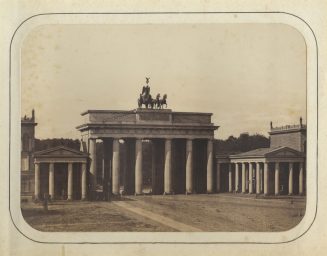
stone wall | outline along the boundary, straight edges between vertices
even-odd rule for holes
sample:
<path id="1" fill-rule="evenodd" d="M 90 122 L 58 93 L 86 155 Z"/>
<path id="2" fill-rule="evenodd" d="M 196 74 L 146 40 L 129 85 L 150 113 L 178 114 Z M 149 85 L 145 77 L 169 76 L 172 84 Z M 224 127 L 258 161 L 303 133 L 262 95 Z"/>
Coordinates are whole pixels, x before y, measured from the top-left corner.
<path id="1" fill-rule="evenodd" d="M 270 139 L 270 147 L 286 146 L 302 152 L 306 151 L 305 150 L 304 146 L 305 138 L 305 131 L 297 131 L 295 132 L 289 132 L 281 133 L 271 134 Z"/>

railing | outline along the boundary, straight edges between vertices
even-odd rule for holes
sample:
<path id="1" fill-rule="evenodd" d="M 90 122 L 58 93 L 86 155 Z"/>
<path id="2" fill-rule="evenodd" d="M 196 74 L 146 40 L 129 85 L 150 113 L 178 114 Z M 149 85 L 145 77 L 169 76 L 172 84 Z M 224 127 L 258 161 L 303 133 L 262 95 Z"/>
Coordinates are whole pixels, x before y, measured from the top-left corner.
<path id="1" fill-rule="evenodd" d="M 306 125 L 302 124 L 299 124 L 295 125 L 289 125 L 277 127 L 273 127 L 272 126 L 271 131 L 281 131 L 286 130 L 297 129 L 306 128 Z"/>

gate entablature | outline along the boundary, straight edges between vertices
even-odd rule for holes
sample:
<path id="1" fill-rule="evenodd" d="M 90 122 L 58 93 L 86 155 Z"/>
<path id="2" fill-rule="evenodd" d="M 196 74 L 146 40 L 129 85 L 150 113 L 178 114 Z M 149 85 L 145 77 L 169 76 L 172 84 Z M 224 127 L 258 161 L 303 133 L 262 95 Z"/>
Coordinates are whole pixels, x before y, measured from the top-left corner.
<path id="1" fill-rule="evenodd" d="M 213 139 L 214 135 L 214 131 L 219 128 L 212 123 L 211 120 L 212 113 L 184 112 L 174 112 L 170 109 L 160 110 L 143 109 L 139 108 L 131 111 L 103 110 L 87 110 L 81 114 L 84 118 L 84 123 L 76 128 L 83 133 L 87 133 L 89 138 L 132 138 L 189 138 L 193 139 L 197 138 L 202 139 Z"/>

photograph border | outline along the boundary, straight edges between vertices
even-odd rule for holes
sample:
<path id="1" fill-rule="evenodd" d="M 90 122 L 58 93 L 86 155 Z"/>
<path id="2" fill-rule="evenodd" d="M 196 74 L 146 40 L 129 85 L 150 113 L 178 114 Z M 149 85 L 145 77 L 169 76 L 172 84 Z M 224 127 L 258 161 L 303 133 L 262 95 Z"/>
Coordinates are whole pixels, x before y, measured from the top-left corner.
<path id="1" fill-rule="evenodd" d="M 16 29 L 11 38 L 9 52 L 9 144 L 8 146 L 9 158 L 9 211 L 11 220 L 17 230 L 25 237 L 30 240 L 38 243 L 51 244 L 278 244 L 289 243 L 296 240 L 306 234 L 312 226 L 316 219 L 318 208 L 318 178 L 319 174 L 318 157 L 319 153 L 318 148 L 319 139 L 318 141 L 319 131 L 318 106 L 319 104 L 318 99 L 319 91 L 318 52 L 318 44 L 315 33 L 308 23 L 302 18 L 294 14 L 285 12 L 273 11 L 267 12 L 102 12 L 80 12 L 76 13 L 72 12 L 64 13 L 42 13 L 31 16 L 23 21 Z M 302 21 L 309 29 L 312 32 L 316 47 L 315 51 L 316 55 L 316 88 L 317 95 L 316 104 L 316 119 L 317 117 L 316 130 L 317 134 L 316 139 L 316 189 L 316 202 L 314 218 L 305 232 L 304 232 L 295 238 L 287 241 L 277 242 L 204 242 L 133 242 L 46 242 L 33 239 L 24 234 L 18 227 L 14 221 L 11 210 L 11 158 L 12 128 L 11 121 L 12 115 L 12 105 L 11 101 L 12 97 L 12 72 L 11 68 L 12 64 L 12 46 L 13 40 L 18 30 L 29 20 L 39 16 L 54 15 L 100 15 L 98 14 L 105 15 L 137 15 L 141 14 L 144 15 L 148 14 L 155 15 L 190 14 L 257 14 L 284 14 L 292 16 Z M 308 84 L 306 84 L 306 92 L 308 93 Z M 307 104 L 308 94 L 306 98 L 306 106 Z M 306 112 L 308 112 L 308 108 L 306 107 Z M 84 232 L 77 232 L 82 234 Z"/>

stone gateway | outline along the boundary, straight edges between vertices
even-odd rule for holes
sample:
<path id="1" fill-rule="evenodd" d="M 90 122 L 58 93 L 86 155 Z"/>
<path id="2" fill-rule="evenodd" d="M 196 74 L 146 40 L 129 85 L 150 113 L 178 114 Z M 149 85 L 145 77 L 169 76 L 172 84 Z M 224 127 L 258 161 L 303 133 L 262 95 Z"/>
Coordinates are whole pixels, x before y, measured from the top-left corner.
<path id="1" fill-rule="evenodd" d="M 195 193 L 214 193 L 214 156 L 213 147 L 214 131 L 218 129 L 211 121 L 212 113 L 176 112 L 169 110 L 155 110 L 139 108 L 131 111 L 99 110 L 89 110 L 83 113 L 84 123 L 76 128 L 81 132 L 85 151 L 89 153 L 90 161 L 89 183 L 91 198 L 97 190 L 97 159 L 96 144 L 97 140 L 102 141 L 104 152 L 103 192 L 106 198 L 107 194 L 119 195 L 121 185 L 124 187 L 123 193 L 132 194 L 142 194 L 143 188 L 143 154 L 142 145 L 143 141 L 151 142 L 152 148 L 152 194 Z M 120 146 L 124 142 L 126 149 L 124 169 L 121 165 L 121 153 Z M 124 184 L 120 185 L 122 168 L 125 172 Z"/>

